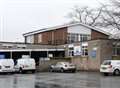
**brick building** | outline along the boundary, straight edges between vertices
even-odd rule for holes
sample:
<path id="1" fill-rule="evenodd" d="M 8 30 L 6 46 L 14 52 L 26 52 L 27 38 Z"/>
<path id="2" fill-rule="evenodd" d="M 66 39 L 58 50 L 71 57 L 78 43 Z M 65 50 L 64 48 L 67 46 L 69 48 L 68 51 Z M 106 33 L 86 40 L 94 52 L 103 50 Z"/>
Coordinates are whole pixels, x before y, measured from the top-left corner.
<path id="1" fill-rule="evenodd" d="M 99 70 L 100 64 L 101 64 L 103 60 L 108 59 L 112 59 L 113 56 L 119 56 L 120 54 L 120 47 L 118 43 L 117 47 L 114 47 L 115 39 L 114 41 L 110 39 L 111 34 L 104 31 L 100 29 L 96 28 L 80 23 L 76 23 L 74 24 L 66 24 L 54 27 L 43 29 L 38 30 L 36 31 L 30 32 L 23 34 L 23 35 L 25 39 L 25 43 L 40 44 L 45 44 L 49 45 L 62 46 L 65 51 L 65 56 L 67 57 L 71 57 L 73 58 L 72 61 L 73 62 L 77 64 L 77 67 L 83 70 Z"/>
<path id="2" fill-rule="evenodd" d="M 23 34 L 23 35 L 25 39 L 25 43 L 41 44 L 56 45 L 69 44 L 79 42 L 88 41 L 86 40 L 101 39 L 108 39 L 110 34 L 104 31 L 90 26 L 80 23 L 76 23 L 74 24 L 66 24 L 54 27 L 43 29 L 38 30 L 36 31 L 30 32 Z"/>
<path id="3" fill-rule="evenodd" d="M 18 58 L 22 56 L 20 55 L 26 54 L 24 55 L 29 55 L 37 60 L 36 61 L 36 62 L 39 61 L 40 58 L 48 58 L 49 56 L 58 57 L 73 57 L 72 62 L 74 62 L 80 70 L 99 70 L 99 67 L 103 60 L 108 59 L 112 59 L 112 57 L 120 56 L 120 42 L 118 42 L 115 40 L 111 40 L 110 37 L 111 34 L 104 31 L 100 29 L 96 28 L 80 23 L 76 23 L 74 24 L 66 24 L 58 26 L 42 29 L 30 32 L 23 34 L 25 41 L 24 43 L 18 43 L 4 42 L 0 42 L 0 54 L 5 54 L 7 58 L 9 57 L 17 59 Z M 117 43 L 117 47 L 116 45 Z"/>

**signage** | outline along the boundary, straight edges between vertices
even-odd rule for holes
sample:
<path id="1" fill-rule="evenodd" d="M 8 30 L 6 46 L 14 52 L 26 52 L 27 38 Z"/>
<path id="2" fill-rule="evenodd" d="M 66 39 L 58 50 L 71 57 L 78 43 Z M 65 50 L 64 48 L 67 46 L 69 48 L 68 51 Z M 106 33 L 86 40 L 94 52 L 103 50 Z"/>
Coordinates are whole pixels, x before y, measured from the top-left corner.
<path id="1" fill-rule="evenodd" d="M 82 54 L 81 47 L 79 46 L 74 46 L 74 56 L 81 55 Z"/>
<path id="2" fill-rule="evenodd" d="M 74 47 L 74 46 L 75 45 L 72 44 L 68 45 L 69 48 Z"/>
<path id="3" fill-rule="evenodd" d="M 96 50 L 92 50 L 91 52 L 91 56 L 92 58 L 96 58 Z"/>
<path id="4" fill-rule="evenodd" d="M 50 54 L 47 56 L 52 58 L 53 56 L 53 54 Z"/>

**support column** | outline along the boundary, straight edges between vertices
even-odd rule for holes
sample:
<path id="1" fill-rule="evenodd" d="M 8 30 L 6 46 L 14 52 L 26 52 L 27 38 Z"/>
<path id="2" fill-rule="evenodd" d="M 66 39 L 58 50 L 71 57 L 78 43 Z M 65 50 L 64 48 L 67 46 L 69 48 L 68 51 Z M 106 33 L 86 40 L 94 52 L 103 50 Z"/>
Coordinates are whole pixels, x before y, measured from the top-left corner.
<path id="1" fill-rule="evenodd" d="M 47 49 L 47 59 L 49 56 L 49 51 Z"/>
<path id="2" fill-rule="evenodd" d="M 12 58 L 12 51 L 10 51 L 10 58 Z"/>
<path id="3" fill-rule="evenodd" d="M 29 54 L 31 58 L 31 51 L 29 51 Z"/>

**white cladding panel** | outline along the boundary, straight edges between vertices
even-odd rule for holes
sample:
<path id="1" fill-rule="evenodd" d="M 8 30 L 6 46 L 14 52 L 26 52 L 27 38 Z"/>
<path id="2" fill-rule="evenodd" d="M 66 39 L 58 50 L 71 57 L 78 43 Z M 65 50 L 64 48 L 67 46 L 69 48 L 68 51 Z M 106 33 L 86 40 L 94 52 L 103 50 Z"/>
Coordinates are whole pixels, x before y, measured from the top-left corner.
<path id="1" fill-rule="evenodd" d="M 31 35 L 26 37 L 26 42 L 29 43 L 34 43 L 34 35 Z"/>
<path id="2" fill-rule="evenodd" d="M 88 46 L 88 42 L 84 42 L 83 41 L 82 46 Z"/>
<path id="3" fill-rule="evenodd" d="M 83 34 L 87 34 L 91 35 L 91 29 L 88 28 L 78 24 L 79 25 L 76 25 L 68 27 L 68 31 L 67 29 L 68 33 L 72 33 Z"/>

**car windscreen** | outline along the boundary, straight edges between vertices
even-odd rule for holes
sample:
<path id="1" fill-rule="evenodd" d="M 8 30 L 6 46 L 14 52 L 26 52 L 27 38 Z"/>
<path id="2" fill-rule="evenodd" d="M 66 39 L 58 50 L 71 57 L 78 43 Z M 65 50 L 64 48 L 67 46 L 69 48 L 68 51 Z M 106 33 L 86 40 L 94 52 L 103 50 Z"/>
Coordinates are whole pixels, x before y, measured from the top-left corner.
<path id="1" fill-rule="evenodd" d="M 111 65 L 111 61 L 105 61 L 104 60 L 103 65 Z"/>

